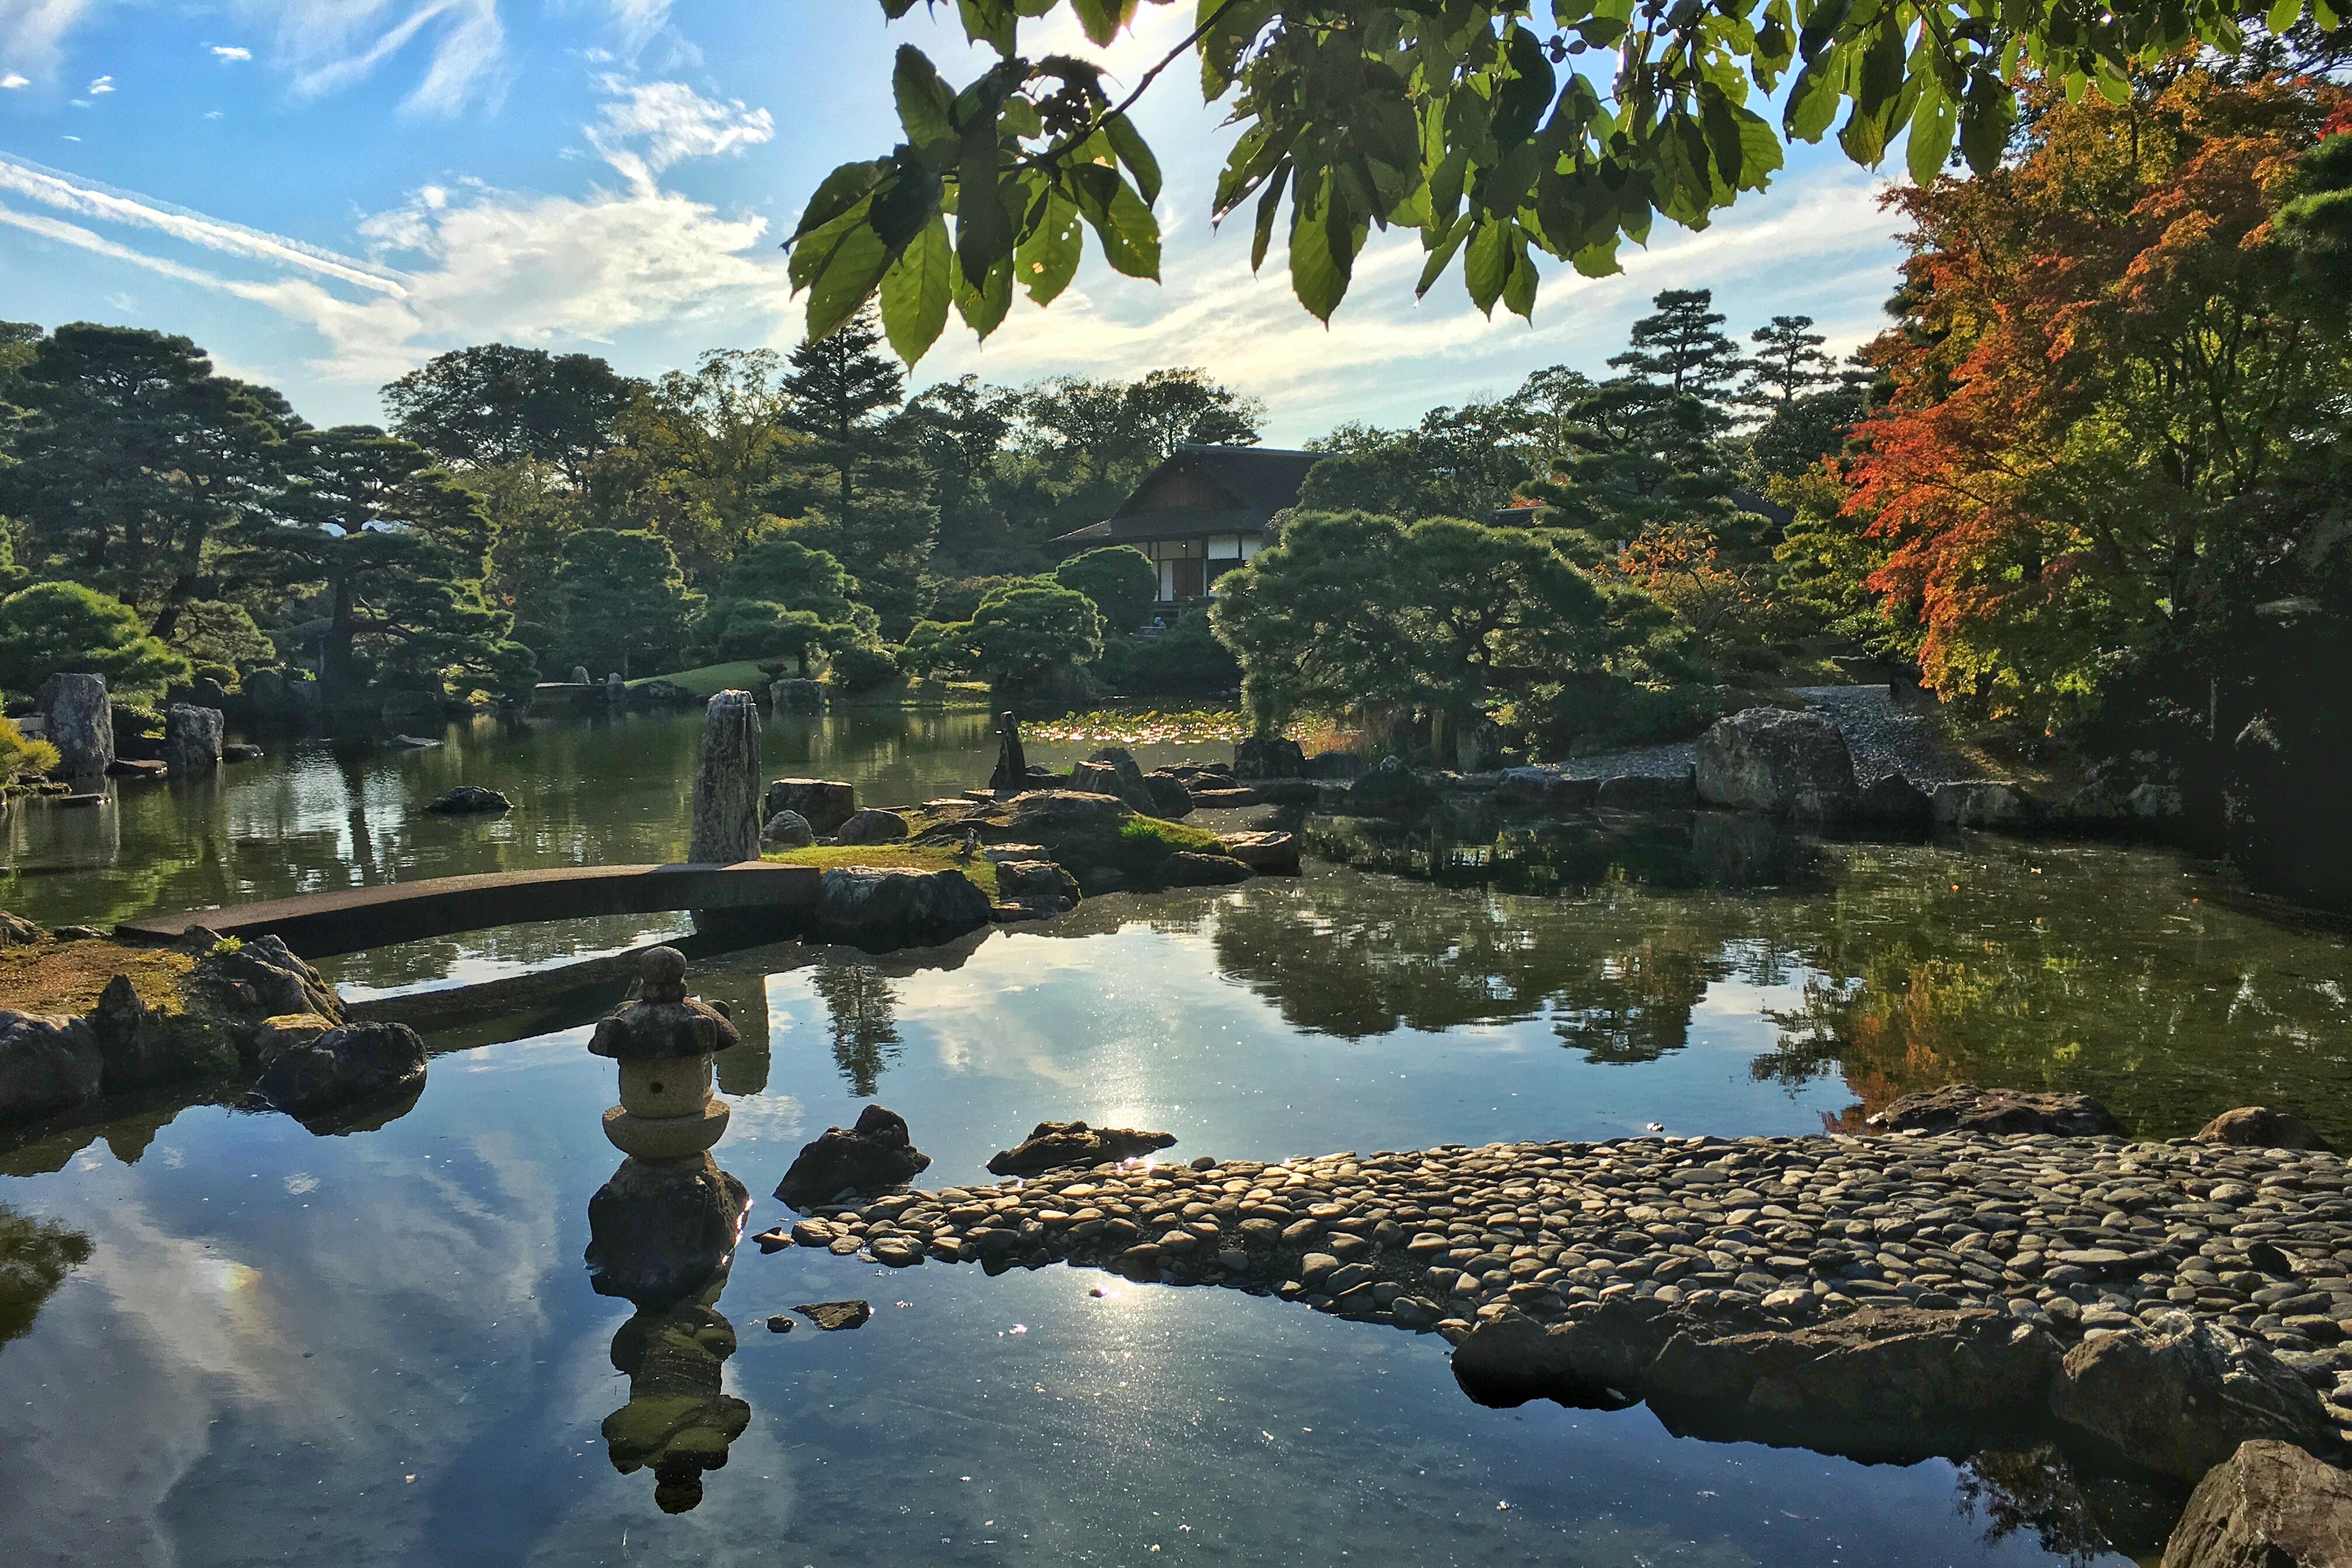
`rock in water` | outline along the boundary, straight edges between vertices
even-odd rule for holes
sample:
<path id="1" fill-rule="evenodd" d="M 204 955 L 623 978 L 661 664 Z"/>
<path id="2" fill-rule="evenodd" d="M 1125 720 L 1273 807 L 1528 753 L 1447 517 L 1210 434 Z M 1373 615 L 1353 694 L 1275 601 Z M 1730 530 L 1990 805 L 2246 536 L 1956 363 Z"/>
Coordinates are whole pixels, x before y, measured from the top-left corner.
<path id="1" fill-rule="evenodd" d="M 167 710 L 163 757 L 174 777 L 190 778 L 210 773 L 220 764 L 223 753 L 223 714 L 218 709 L 175 702 Z"/>
<path id="2" fill-rule="evenodd" d="M 761 829 L 761 846 L 766 848 L 785 848 L 806 847 L 814 843 L 814 836 L 811 824 L 798 813 L 787 810 L 774 813 Z"/>
<path id="3" fill-rule="evenodd" d="M 1223 886 L 1247 880 L 1253 873 L 1245 863 L 1228 856 L 1181 851 L 1166 856 L 1153 874 L 1153 879 L 1170 888 Z"/>
<path id="4" fill-rule="evenodd" d="M 1229 834 L 1223 839 L 1227 854 L 1257 873 L 1295 875 L 1300 870 L 1300 849 L 1297 835 L 1276 830 Z"/>
<path id="5" fill-rule="evenodd" d="M 1627 811 L 1679 810 L 1696 805 L 1697 797 L 1694 775 L 1687 770 L 1678 774 L 1623 774 L 1602 779 L 1594 795 L 1594 804 L 1602 808 Z"/>
<path id="6" fill-rule="evenodd" d="M 1857 788 L 1850 751 L 1836 724 L 1822 713 L 1753 707 L 1718 720 L 1697 742 L 1695 775 L 1698 798 L 1706 805 L 1816 820 L 1841 819 L 1851 813 Z"/>
<path id="7" fill-rule="evenodd" d="M 1857 820 L 1895 826 L 1924 827 L 1932 820 L 1932 805 L 1929 796 L 1899 773 L 1888 773 L 1874 780 L 1857 795 L 1853 814 Z"/>
<path id="8" fill-rule="evenodd" d="M 904 840 L 910 835 L 907 819 L 897 812 L 879 808 L 864 808 L 854 813 L 839 826 L 834 836 L 836 843 L 852 846 L 872 845 Z"/>
<path id="9" fill-rule="evenodd" d="M 1234 765 L 1234 776 L 1246 779 L 1305 777 L 1307 764 L 1298 742 L 1278 734 L 1259 733 L 1236 742 Z"/>
<path id="10" fill-rule="evenodd" d="M 512 802 L 500 792 L 483 786 L 461 784 L 446 792 L 425 807 L 428 812 L 443 815 L 466 815 L 502 813 L 512 809 Z"/>
<path id="11" fill-rule="evenodd" d="M 1932 820 L 1939 826 L 1980 827 L 2021 826 L 2032 820 L 2034 801 L 2015 784 L 2001 781 L 1953 781 L 1937 785 L 1931 797 Z"/>
<path id="12" fill-rule="evenodd" d="M 32 1119 L 71 1109 L 96 1097 L 101 1086 L 103 1061 L 100 1046 L 89 1024 L 81 1019 L 0 1011 L 0 1122 Z"/>
<path id="13" fill-rule="evenodd" d="M 283 1049 L 265 1068 L 257 1089 L 275 1107 L 302 1119 L 366 1101 L 384 1100 L 420 1089 L 426 1075 L 426 1055 L 423 1041 L 413 1028 L 399 1023 L 377 1022 L 343 1026 Z"/>
<path id="14" fill-rule="evenodd" d="M 1046 1121 L 1037 1124 L 1029 1136 L 1013 1148 L 997 1153 L 985 1166 L 990 1173 L 1003 1176 L 1030 1176 L 1051 1169 L 1087 1167 L 1124 1160 L 1173 1145 L 1177 1140 L 1174 1134 L 1123 1128 L 1093 1128 L 1082 1120 L 1062 1122 Z"/>
<path id="15" fill-rule="evenodd" d="M 692 820 L 688 858 L 695 863 L 729 864 L 758 858 L 761 822 L 760 722 L 755 703 L 750 692 L 730 689 L 713 696 L 707 706 L 700 759 L 692 788 Z"/>
<path id="16" fill-rule="evenodd" d="M 1150 803 L 1146 814 L 1165 819 L 1181 819 L 1195 809 L 1192 795 L 1181 780 L 1168 773 L 1156 772 L 1143 776 L 1141 783 Z"/>
<path id="17" fill-rule="evenodd" d="M 2320 1150 L 2326 1147 L 2310 1127 L 2294 1116 L 2262 1107 L 2242 1107 L 2221 1112 L 2193 1136 L 2198 1142 L 2235 1146 L 2302 1150 Z"/>
<path id="18" fill-rule="evenodd" d="M 40 688 L 36 700 L 46 721 L 47 737 L 60 752 L 60 776 L 76 779 L 101 775 L 117 756 L 110 703 L 104 676 L 88 673 L 62 673 L 50 676 Z"/>
<path id="19" fill-rule="evenodd" d="M 991 903 L 985 892 L 960 870 L 949 869 L 928 873 L 908 868 L 833 867 L 823 873 L 813 924 L 815 933 L 825 940 L 848 942 L 875 950 L 942 942 L 989 923 Z"/>
<path id="20" fill-rule="evenodd" d="M 856 811 L 855 787 L 846 782 L 800 778 L 780 778 L 768 783 L 762 810 L 770 820 L 782 812 L 793 812 L 803 818 L 816 836 L 830 836 Z"/>
<path id="21" fill-rule="evenodd" d="M 2289 1444 L 2269 1441 L 2248 1442 L 2200 1481 L 2166 1547 L 2161 1568 L 2340 1568 L 2352 1563 L 2352 1476 Z"/>
<path id="22" fill-rule="evenodd" d="M 794 1309 L 809 1318 L 821 1330 L 834 1331 L 856 1329 L 871 1318 L 870 1305 L 863 1300 L 841 1301 L 801 1304 Z"/>
<path id="23" fill-rule="evenodd" d="M 689 1159 L 656 1161 L 627 1159 L 590 1200 L 591 1241 L 585 1255 L 593 1289 L 599 1294 L 624 1297 L 642 1306 L 683 1299 L 700 1289 L 733 1255 L 750 1200 L 747 1189 L 705 1153 Z"/>
<path id="24" fill-rule="evenodd" d="M 999 715 L 1000 756 L 988 785 L 992 791 L 1016 792 L 1029 787 L 1028 770 L 1016 717 L 1013 711 L 1006 710 Z"/>
<path id="25" fill-rule="evenodd" d="M 2049 1409 L 2059 1421 L 2105 1441 L 2151 1468 L 2187 1482 L 2199 1480 L 2251 1440 L 2277 1440 L 2309 1449 L 2332 1446 L 2335 1431 L 2316 1394 L 2259 1342 L 2179 1313 L 2167 1313 L 2151 1325 L 2087 1339 L 2065 1355 L 2063 1377 L 2052 1385 Z"/>
<path id="26" fill-rule="evenodd" d="M 1043 858 L 998 861 L 996 870 L 999 892 L 1005 898 L 1016 900 L 1037 899 L 1066 900 L 1074 904 L 1081 895 L 1077 881 L 1058 863 Z"/>
<path id="27" fill-rule="evenodd" d="M 584 686 L 592 683 L 588 671 L 584 666 L 576 666 L 571 670 L 570 684 Z"/>
<path id="28" fill-rule="evenodd" d="M 2088 1095 L 1989 1089 L 1970 1085 L 1953 1085 L 1938 1090 L 1905 1096 L 1866 1119 L 1869 1125 L 1884 1131 L 1971 1132 L 2000 1135 L 2045 1133 L 2069 1137 L 2119 1136 L 2126 1131 L 2103 1104 Z"/>
<path id="29" fill-rule="evenodd" d="M 1437 787 L 1409 769 L 1399 758 L 1391 756 L 1345 787 L 1345 810 L 1349 815 L 1370 816 L 1412 816 L 1433 803 L 1438 794 Z"/>
<path id="30" fill-rule="evenodd" d="M 877 1105 L 866 1106 L 852 1130 L 834 1127 L 803 1147 L 774 1193 L 776 1197 L 793 1207 L 805 1209 L 828 1203 L 845 1191 L 868 1195 L 903 1184 L 929 1166 L 931 1159 L 913 1147 L 905 1120 Z"/>

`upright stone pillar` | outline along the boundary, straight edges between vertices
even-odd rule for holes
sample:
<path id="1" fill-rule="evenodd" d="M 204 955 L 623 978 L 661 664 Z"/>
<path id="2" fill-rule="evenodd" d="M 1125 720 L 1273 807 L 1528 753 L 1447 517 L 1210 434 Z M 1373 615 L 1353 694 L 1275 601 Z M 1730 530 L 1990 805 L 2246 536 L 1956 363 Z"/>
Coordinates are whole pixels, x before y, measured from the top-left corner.
<path id="1" fill-rule="evenodd" d="M 719 693 L 709 701 L 699 762 L 693 785 L 688 860 L 698 863 L 730 864 L 757 858 L 759 853 L 761 780 L 759 714 L 751 692 L 731 689 Z"/>
<path id="2" fill-rule="evenodd" d="M 992 791 L 1018 792 L 1027 789 L 1027 766 L 1016 716 L 1008 710 L 1001 713 L 999 721 L 1000 742 L 1000 758 L 990 783 Z"/>
<path id="3" fill-rule="evenodd" d="M 224 716 L 218 709 L 175 702 L 167 710 L 164 744 L 165 759 L 173 777 L 199 777 L 214 772 L 222 759 Z"/>
<path id="4" fill-rule="evenodd" d="M 36 700 L 46 719 L 48 738 L 60 752 L 62 773 L 78 780 L 101 775 L 117 756 L 106 678 L 95 673 L 63 673 L 51 676 L 40 688 Z"/>

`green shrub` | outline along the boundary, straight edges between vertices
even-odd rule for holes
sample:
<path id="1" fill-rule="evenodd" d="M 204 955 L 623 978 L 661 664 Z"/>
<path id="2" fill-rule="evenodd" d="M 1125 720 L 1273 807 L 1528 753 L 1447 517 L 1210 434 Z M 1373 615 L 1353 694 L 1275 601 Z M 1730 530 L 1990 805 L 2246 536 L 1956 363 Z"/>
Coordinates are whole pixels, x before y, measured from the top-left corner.
<path id="1" fill-rule="evenodd" d="M 1181 852 L 1217 856 L 1226 853 L 1220 838 L 1205 830 L 1140 815 L 1123 823 L 1108 863 L 1130 876 L 1150 876 L 1172 854 Z"/>
<path id="2" fill-rule="evenodd" d="M 853 645 L 834 649 L 828 656 L 827 680 L 840 690 L 851 692 L 872 690 L 902 679 L 898 651 L 887 646 Z"/>
<path id="3" fill-rule="evenodd" d="M 55 746 L 46 739 L 27 739 L 14 721 L 0 716 L 0 784 L 12 784 L 57 769 L 61 759 Z"/>
<path id="4" fill-rule="evenodd" d="M 53 673 L 90 672 L 105 676 L 113 693 L 132 698 L 157 696 L 168 684 L 187 679 L 190 663 L 146 632 L 139 616 L 129 605 L 76 583 L 48 582 L 29 586 L 0 601 L 0 688 L 34 693 Z"/>

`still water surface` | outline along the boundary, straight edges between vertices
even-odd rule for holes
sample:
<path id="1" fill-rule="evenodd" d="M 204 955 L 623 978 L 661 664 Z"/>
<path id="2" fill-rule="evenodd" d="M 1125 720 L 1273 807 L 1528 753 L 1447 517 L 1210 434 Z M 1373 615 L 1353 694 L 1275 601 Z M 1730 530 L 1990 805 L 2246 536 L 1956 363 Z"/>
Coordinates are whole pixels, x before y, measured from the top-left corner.
<path id="1" fill-rule="evenodd" d="M 1139 1287 L 1082 1271 L 884 1270 L 805 1249 L 739 1258 L 701 1341 L 751 1417 L 688 1511 L 657 1510 L 650 1474 L 616 1472 L 599 1425 L 631 1396 L 613 1353 L 630 1309 L 588 1290 L 586 1200 L 618 1162 L 597 1126 L 614 1083 L 580 1027 L 439 1055 L 417 1107 L 376 1131 L 317 1138 L 284 1117 L 163 1104 L 0 1154 L 0 1250 L 20 1276 L 62 1275 L 0 1292 L 0 1531 L 13 1563 L 1959 1563 L 2116 1561 L 2097 1521 L 2142 1555 L 2166 1521 L 2129 1523 L 2131 1494 L 2093 1484 L 2091 1512 L 2064 1509 L 2064 1476 L 2011 1459 L 1871 1468 L 1796 1451 L 1675 1440 L 1644 1411 L 1480 1410 L 1454 1389 L 1441 1342 L 1216 1289 Z M 748 1043 L 719 1062 L 734 1120 L 716 1154 L 754 1194 L 754 1229 L 786 1216 L 768 1194 L 802 1142 L 875 1098 L 908 1118 L 938 1185 L 965 1180 L 1039 1118 L 1077 1116 L 1173 1131 L 1179 1156 L 1257 1157 L 1511 1138 L 1815 1131 L 1907 1089 L 1957 1079 L 2093 1089 L 2145 1133 L 2176 1135 L 2223 1106 L 2267 1100 L 2352 1140 L 2352 950 L 2337 936 L 2237 910 L 2202 868 L 2166 852 L 1993 839 L 1891 846 L 1725 838 L 1721 820 L 1679 818 L 1491 837 L 1473 822 L 1433 843 L 1325 843 L 1354 862 L 1216 892 L 1093 900 L 1065 921 L 880 960 L 779 946 L 698 962 L 694 985 L 731 1002 Z M 457 870 L 677 855 L 698 720 L 456 731 L 441 752 L 387 753 L 300 742 L 208 784 L 128 791 L 112 812 L 16 817 L 4 903 L 50 923 Z M 771 725 L 770 767 L 856 778 L 866 799 L 920 800 L 985 773 L 983 716 L 887 714 Z M 337 978 L 356 988 L 431 984 L 626 943 L 663 926 L 627 921 L 487 934 L 344 960 Z M 525 807 L 503 822 L 440 821 L 415 808 L 457 781 L 507 787 Z M 771 1333 L 769 1314 L 850 1296 L 877 1308 L 856 1331 Z"/>

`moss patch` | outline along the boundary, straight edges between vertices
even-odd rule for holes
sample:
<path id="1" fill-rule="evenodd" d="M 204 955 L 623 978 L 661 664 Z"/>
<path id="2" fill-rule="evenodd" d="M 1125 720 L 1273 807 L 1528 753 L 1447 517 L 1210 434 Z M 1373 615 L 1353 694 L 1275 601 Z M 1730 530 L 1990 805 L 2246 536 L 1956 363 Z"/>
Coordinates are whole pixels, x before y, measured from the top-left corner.
<path id="1" fill-rule="evenodd" d="M 138 995 L 150 1008 L 178 1014 L 184 1005 L 178 982 L 194 968 L 194 958 L 178 951 L 127 945 L 105 941 L 87 940 L 64 942 L 49 941 L 0 951 L 0 1005 L 14 1010 L 46 1015 L 81 1016 L 93 1008 L 109 982 L 117 974 L 128 975 Z"/>
<path id="2" fill-rule="evenodd" d="M 982 857 L 960 860 L 951 847 L 916 845 L 817 846 L 765 852 L 761 858 L 773 863 L 816 866 L 820 868 L 856 867 L 927 871 L 953 870 L 961 872 L 994 900 L 998 893 L 995 864 Z"/>

